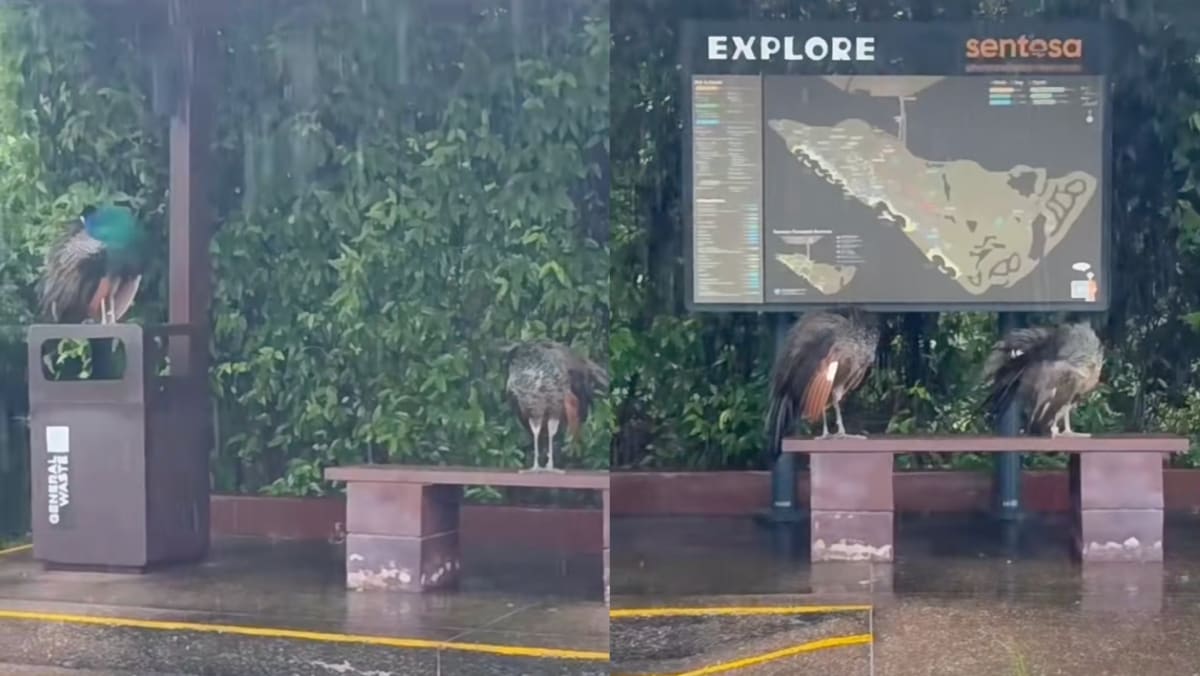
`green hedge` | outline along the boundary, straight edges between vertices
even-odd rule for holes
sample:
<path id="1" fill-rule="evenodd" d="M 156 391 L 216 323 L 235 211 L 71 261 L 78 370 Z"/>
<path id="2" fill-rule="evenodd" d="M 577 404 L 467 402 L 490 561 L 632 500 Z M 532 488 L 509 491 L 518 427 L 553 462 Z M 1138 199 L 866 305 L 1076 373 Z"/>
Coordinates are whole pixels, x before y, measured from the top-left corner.
<path id="1" fill-rule="evenodd" d="M 606 364 L 608 336 L 608 21 L 605 2 L 583 0 L 551 3 L 499 3 L 273 1 L 244 4 L 220 35 L 217 134 L 218 180 L 212 193 L 220 226 L 214 238 L 213 383 L 218 443 L 214 465 L 218 490 L 265 490 L 285 494 L 321 494 L 320 467 L 333 462 L 441 462 L 504 466 L 524 466 L 529 443 L 505 402 L 501 342 L 541 336 L 565 341 Z M 162 46 L 148 41 L 150 17 L 61 3 L 42 7 L 26 2 L 0 8 L 0 162 L 0 323 L 18 327 L 31 319 L 33 284 L 45 247 L 58 224 L 90 199 L 129 196 L 155 235 L 156 260 L 135 309 L 135 321 L 164 321 L 166 116 L 155 114 L 155 84 L 163 71 Z M 607 467 L 612 416 L 603 405 L 589 423 L 575 466 Z M 14 330 L 0 344 L 0 368 L 20 370 L 23 356 Z M 4 396 L 15 400 L 24 382 L 13 379 Z"/>

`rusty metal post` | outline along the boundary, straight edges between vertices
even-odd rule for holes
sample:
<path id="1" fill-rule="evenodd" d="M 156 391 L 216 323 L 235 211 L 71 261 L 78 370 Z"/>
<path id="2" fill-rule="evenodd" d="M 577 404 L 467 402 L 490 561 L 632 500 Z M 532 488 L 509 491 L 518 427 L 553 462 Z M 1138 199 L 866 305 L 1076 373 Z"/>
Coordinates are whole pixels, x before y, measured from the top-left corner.
<path id="1" fill-rule="evenodd" d="M 187 390 L 171 403 L 188 409 L 183 414 L 196 438 L 175 448 L 183 457 L 178 459 L 194 494 L 208 496 L 210 477 L 209 456 L 215 442 L 208 383 L 212 273 L 209 245 L 215 224 L 210 195 L 215 108 L 215 73 L 217 66 L 216 3 L 171 2 L 168 11 L 176 52 L 177 95 L 170 117 L 169 145 L 168 258 L 168 324 L 188 328 L 188 334 L 168 337 L 167 352 L 171 376 L 181 376 Z M 209 500 L 197 498 L 195 519 L 207 536 L 210 521 Z"/>
<path id="2" fill-rule="evenodd" d="M 193 350 L 188 338 L 172 342 L 169 352 L 173 372 L 207 368 L 209 325 L 209 308 L 211 301 L 211 264 L 208 245 L 214 227 L 208 192 L 212 167 L 211 146 L 213 135 L 214 101 L 214 62 L 217 55 L 215 32 L 208 14 L 198 11 L 193 4 L 172 3 L 170 19 L 179 51 L 179 75 L 181 79 L 178 99 L 170 120 L 169 237 L 169 273 L 168 324 L 189 325 L 201 330 L 202 345 Z"/>

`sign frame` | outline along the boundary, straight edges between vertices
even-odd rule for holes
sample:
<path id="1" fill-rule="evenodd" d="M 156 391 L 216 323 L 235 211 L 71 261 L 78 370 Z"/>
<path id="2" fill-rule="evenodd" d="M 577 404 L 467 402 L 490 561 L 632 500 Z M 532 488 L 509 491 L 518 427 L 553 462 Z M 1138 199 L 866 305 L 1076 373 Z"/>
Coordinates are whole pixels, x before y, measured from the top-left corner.
<path id="1" fill-rule="evenodd" d="M 886 22 L 716 21 L 690 19 L 682 21 L 678 49 L 681 94 L 679 108 L 682 136 L 681 161 L 685 308 L 691 313 L 794 313 L 856 306 L 870 312 L 1069 312 L 1100 313 L 1108 310 L 1112 300 L 1112 139 L 1113 81 L 1111 75 L 1116 33 L 1112 20 L 1039 21 L 1035 20 L 928 22 L 905 21 Z M 1084 47 L 1078 74 L 1100 75 L 1104 94 L 1102 103 L 1100 202 L 1100 252 L 1098 290 L 1096 301 L 860 302 L 845 300 L 822 302 L 696 303 L 695 292 L 693 137 L 693 76 L 806 74 L 917 75 L 972 76 L 962 50 L 954 58 L 927 47 L 932 41 L 962 47 L 968 34 L 979 39 L 1027 36 L 1066 39 L 1082 36 Z M 787 60 L 777 51 L 770 61 L 725 60 L 696 63 L 707 48 L 706 35 L 796 37 L 792 47 L 811 36 L 826 37 L 829 45 L 835 36 L 853 38 L 867 34 L 875 37 L 872 62 Z M 733 55 L 734 47 L 728 43 L 727 56 Z M 1037 74 L 1016 71 L 1009 74 Z"/>

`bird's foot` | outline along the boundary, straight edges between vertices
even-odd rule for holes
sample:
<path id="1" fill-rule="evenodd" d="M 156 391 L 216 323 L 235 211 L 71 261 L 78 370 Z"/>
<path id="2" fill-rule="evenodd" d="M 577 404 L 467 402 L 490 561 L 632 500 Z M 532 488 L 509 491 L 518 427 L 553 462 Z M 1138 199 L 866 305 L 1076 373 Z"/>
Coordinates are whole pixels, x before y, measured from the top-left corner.
<path id="1" fill-rule="evenodd" d="M 527 468 L 518 471 L 523 474 L 527 473 L 543 473 L 562 474 L 566 472 L 561 469 L 550 467 L 538 467 L 536 468 Z"/>
<path id="2" fill-rule="evenodd" d="M 564 470 L 556 468 L 552 466 L 536 466 L 520 470 L 519 473 L 547 473 L 560 474 L 564 473 Z"/>
<path id="3" fill-rule="evenodd" d="M 1093 435 L 1091 433 L 1072 431 L 1062 431 L 1054 432 L 1052 431 L 1051 437 L 1064 437 L 1085 438 L 1089 438 Z"/>
<path id="4" fill-rule="evenodd" d="M 855 439 L 860 440 L 869 438 L 863 434 L 853 434 L 842 432 L 833 432 L 831 433 L 827 433 L 815 438 L 818 439 Z"/>

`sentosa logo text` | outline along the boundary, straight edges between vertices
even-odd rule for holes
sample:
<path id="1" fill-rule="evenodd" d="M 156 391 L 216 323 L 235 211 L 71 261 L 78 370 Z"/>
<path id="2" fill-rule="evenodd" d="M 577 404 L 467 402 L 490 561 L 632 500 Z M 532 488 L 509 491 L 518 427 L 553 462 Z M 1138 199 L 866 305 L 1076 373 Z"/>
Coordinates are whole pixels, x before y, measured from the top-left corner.
<path id="1" fill-rule="evenodd" d="M 806 39 L 793 36 L 780 37 L 772 36 L 740 36 L 710 35 L 707 39 L 707 57 L 713 61 L 734 60 L 757 61 L 768 61 L 777 56 L 788 61 L 874 61 L 875 37 L 826 37 L 814 36 Z"/>
<path id="2" fill-rule="evenodd" d="M 1030 38 L 1022 34 L 1019 38 L 1000 38 L 968 39 L 965 44 L 966 58 L 971 59 L 1078 59 L 1082 57 L 1083 41 L 1077 38 L 1066 39 L 1054 38 Z"/>

